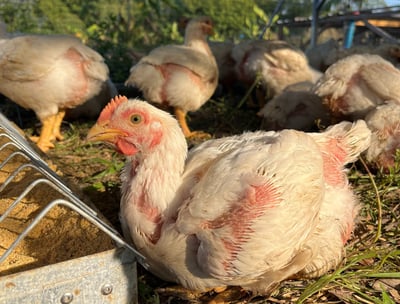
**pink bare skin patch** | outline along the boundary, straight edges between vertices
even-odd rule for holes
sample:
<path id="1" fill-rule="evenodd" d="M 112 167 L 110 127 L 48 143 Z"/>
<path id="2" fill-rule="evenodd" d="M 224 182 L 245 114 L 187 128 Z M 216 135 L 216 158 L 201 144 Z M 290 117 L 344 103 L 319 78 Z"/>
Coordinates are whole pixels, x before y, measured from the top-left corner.
<path id="1" fill-rule="evenodd" d="M 149 221 L 155 224 L 156 226 L 153 233 L 149 235 L 145 234 L 148 239 L 152 244 L 156 244 L 160 238 L 162 225 L 163 225 L 163 221 L 161 217 L 161 213 L 157 207 L 151 206 L 149 205 L 145 194 L 142 192 L 135 204 L 139 212 Z"/>
<path id="2" fill-rule="evenodd" d="M 251 234 L 255 232 L 252 227 L 253 223 L 264 214 L 267 209 L 273 208 L 281 202 L 276 188 L 271 184 L 266 184 L 261 186 L 252 186 L 248 188 L 243 197 L 238 204 L 235 204 L 228 212 L 216 219 L 208 222 L 202 226 L 206 229 L 216 229 L 228 226 L 231 233 L 230 238 L 222 240 L 224 246 L 227 251 L 227 258 L 222 263 L 226 271 L 234 268 L 233 262 L 241 250 L 242 246 L 249 241 Z M 232 222 L 232 218 L 237 219 Z"/>
<path id="3" fill-rule="evenodd" d="M 346 181 L 342 171 L 342 167 L 345 161 L 347 155 L 345 150 L 339 145 L 339 140 L 335 138 L 331 138 L 325 145 L 323 148 L 323 154 L 322 152 L 323 159 L 324 177 L 328 184 L 335 186 L 342 186 Z"/>
<path id="4" fill-rule="evenodd" d="M 67 105 L 71 107 L 81 102 L 81 100 L 85 95 L 88 89 L 88 87 L 86 79 L 84 69 L 84 65 L 88 62 L 86 62 L 78 51 L 73 48 L 69 48 L 65 54 L 64 56 L 76 66 L 76 69 L 79 73 L 78 79 L 75 79 L 77 83 L 80 83 L 80 86 L 78 90 L 77 87 L 74 93 L 74 100 L 70 100 L 72 101 Z"/>
<path id="5" fill-rule="evenodd" d="M 155 67 L 162 75 L 165 80 L 161 89 L 160 97 L 163 103 L 165 104 L 169 104 L 169 102 L 167 92 L 167 86 L 169 85 L 169 81 L 172 76 L 175 72 L 185 73 L 191 80 L 196 87 L 202 89 L 206 87 L 198 75 L 194 73 L 189 69 L 183 66 L 177 64 L 171 63 L 167 63 L 160 66 Z"/>

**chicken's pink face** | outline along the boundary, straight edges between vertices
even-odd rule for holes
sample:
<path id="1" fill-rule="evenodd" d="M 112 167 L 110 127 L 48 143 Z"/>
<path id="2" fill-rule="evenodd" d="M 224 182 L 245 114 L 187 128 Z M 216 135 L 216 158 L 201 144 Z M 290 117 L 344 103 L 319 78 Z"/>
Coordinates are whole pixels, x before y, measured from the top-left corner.
<path id="1" fill-rule="evenodd" d="M 105 107 L 95 125 L 89 131 L 87 138 L 88 141 L 103 141 L 112 145 L 118 152 L 127 156 L 133 155 L 140 151 L 149 151 L 159 144 L 163 135 L 162 126 L 161 122 L 156 119 L 152 118 L 150 113 L 143 106 L 144 102 L 140 101 L 129 102 L 127 98 L 123 96 L 119 96 L 114 99 Z"/>

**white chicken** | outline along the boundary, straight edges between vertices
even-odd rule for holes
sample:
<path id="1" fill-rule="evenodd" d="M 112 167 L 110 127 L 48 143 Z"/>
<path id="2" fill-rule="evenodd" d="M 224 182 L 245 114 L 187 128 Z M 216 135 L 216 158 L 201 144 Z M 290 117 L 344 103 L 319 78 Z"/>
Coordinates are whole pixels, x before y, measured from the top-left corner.
<path id="1" fill-rule="evenodd" d="M 185 138 L 176 120 L 169 114 L 145 102 L 120 96 L 110 102 L 102 112 L 97 122 L 90 130 L 87 137 L 91 141 L 103 141 L 110 144 L 127 157 L 127 162 L 122 174 L 121 220 L 125 235 L 130 238 L 141 253 L 146 256 L 152 272 L 164 280 L 177 282 L 187 288 L 200 291 L 228 285 L 236 285 L 255 293 L 266 294 L 283 280 L 297 274 L 308 276 L 319 275 L 336 266 L 342 257 L 343 247 L 351 232 L 357 209 L 357 202 L 347 182 L 343 167 L 346 163 L 355 161 L 357 157 L 369 145 L 370 133 L 363 120 L 356 123 L 343 122 L 332 127 L 323 133 L 308 133 L 292 130 L 284 130 L 280 132 L 255 132 L 207 141 L 188 152 Z"/>
<path id="2" fill-rule="evenodd" d="M 108 78 L 108 68 L 104 61 L 102 56 L 92 49 L 86 46 L 78 38 L 62 35 L 22 35 L 18 36 L 4 35 L 0 38 L 0 93 L 4 95 L 22 107 L 33 110 L 42 124 L 39 138 L 34 139 L 41 150 L 46 151 L 55 145 L 51 142 L 55 139 L 62 139 L 60 128 L 66 109 L 73 108 L 96 96 Z"/>
<path id="3" fill-rule="evenodd" d="M 261 128 L 267 130 L 296 129 L 296 130 L 309 131 L 315 130 L 317 125 L 328 126 L 331 120 L 328 110 L 322 103 L 322 99 L 311 91 L 314 83 L 308 82 L 301 82 L 287 86 L 282 92 L 273 98 L 256 114 L 263 118 L 262 119 Z"/>
<path id="4" fill-rule="evenodd" d="M 377 168 L 387 172 L 394 167 L 396 158 L 396 150 L 400 148 L 400 104 L 395 102 L 388 102 L 387 104 L 381 105 L 372 110 L 365 118 L 366 123 L 371 130 L 372 131 L 371 144 L 367 151 L 364 152 L 367 161 L 372 164 Z"/>
<path id="5" fill-rule="evenodd" d="M 300 50 L 293 47 L 284 41 L 278 40 L 251 40 L 247 41 L 243 41 L 234 46 L 231 55 L 235 62 L 235 69 L 238 79 L 250 86 L 258 78 L 261 85 L 267 92 L 264 98 L 269 99 L 282 92 L 284 88 L 291 84 L 306 81 L 315 82 L 321 74 L 309 66 L 305 54 Z"/>
<path id="6" fill-rule="evenodd" d="M 118 95 L 118 91 L 111 79 L 109 79 L 103 83 L 99 91 L 96 95 L 77 107 L 68 109 L 66 111 L 66 117 L 65 115 L 66 120 L 73 119 L 71 120 L 78 119 L 93 119 L 97 118 L 102 110 L 112 97 L 113 98 Z"/>
<path id="7" fill-rule="evenodd" d="M 340 120 L 343 119 L 355 120 L 364 118 L 366 114 L 377 106 L 391 100 L 400 103 L 400 71 L 389 62 L 377 55 L 365 54 L 355 54 L 342 59 L 332 65 L 326 70 L 324 75 L 316 84 L 313 90 L 317 95 L 321 97 L 333 116 Z"/>
<path id="8" fill-rule="evenodd" d="M 218 83 L 218 69 L 217 64 L 208 44 L 206 39 L 212 32 L 212 23 L 210 18 L 206 17 L 198 17 L 190 20 L 186 27 L 184 45 L 170 45 L 158 47 L 152 51 L 131 68 L 129 77 L 124 84 L 134 86 L 142 91 L 145 98 L 151 102 L 155 103 L 168 105 L 173 107 L 178 120 L 186 137 L 196 134 L 190 131 L 186 121 L 186 115 L 188 111 L 196 111 L 213 95 Z"/>

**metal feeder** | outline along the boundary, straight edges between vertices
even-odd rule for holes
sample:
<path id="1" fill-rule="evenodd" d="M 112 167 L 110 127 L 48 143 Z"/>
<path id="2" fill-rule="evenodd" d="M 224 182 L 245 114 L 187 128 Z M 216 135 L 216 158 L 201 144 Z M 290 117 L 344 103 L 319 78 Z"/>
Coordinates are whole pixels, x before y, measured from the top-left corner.
<path id="1" fill-rule="evenodd" d="M 4 144 L 0 146 L 0 152 L 7 150 L 6 147 L 13 147 L 14 152 L 10 152 L 6 159 L 0 159 L 0 170 L 15 157 L 21 156 L 27 160 L 11 173 L 0 187 L 0 205 L 5 203 L 1 198 L 2 192 L 7 186 L 19 173 L 27 168 L 31 168 L 42 176 L 36 179 L 10 204 L 0 216 L 0 223 L 6 219 L 12 211 L 31 190 L 43 184 L 49 185 L 60 194 L 60 198 L 53 200 L 31 219 L 24 229 L 0 257 L 0 265 L 39 222 L 56 206 L 61 206 L 71 209 L 87 220 L 115 241 L 116 245 L 114 249 L 102 252 L 4 276 L 0 276 L 0 303 L 14 304 L 31 303 L 124 303 L 137 303 L 137 283 L 136 260 L 146 267 L 145 258 L 130 245 L 123 240 L 115 229 L 99 217 L 98 213 L 79 199 L 47 164 L 3 114 L 0 112 L 0 138 L 6 139 Z"/>

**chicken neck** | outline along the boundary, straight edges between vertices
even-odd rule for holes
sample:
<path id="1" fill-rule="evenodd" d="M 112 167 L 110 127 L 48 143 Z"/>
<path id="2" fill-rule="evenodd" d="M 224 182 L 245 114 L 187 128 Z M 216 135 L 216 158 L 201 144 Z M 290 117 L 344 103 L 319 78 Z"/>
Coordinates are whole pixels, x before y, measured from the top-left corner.
<path id="1" fill-rule="evenodd" d="M 213 56 L 210 48 L 207 41 L 206 37 L 202 32 L 198 33 L 197 32 L 189 31 L 185 36 L 184 45 L 203 53 L 208 56 L 213 58 Z"/>
<path id="2" fill-rule="evenodd" d="M 185 201 L 185 195 L 182 190 L 185 161 L 187 154 L 187 144 L 178 124 L 169 129 L 170 134 L 150 153 L 142 152 L 130 157 L 122 173 L 122 183 L 121 218 L 124 233 L 129 235 L 138 250 L 146 257 L 152 272 L 164 280 L 176 282 L 195 290 L 203 290 L 220 285 L 220 282 L 206 274 L 197 263 L 198 240 L 194 236 L 190 236 L 180 233 L 176 228 L 175 223 L 178 209 Z"/>
<path id="3" fill-rule="evenodd" d="M 186 141 L 178 125 L 175 125 L 173 129 L 169 128 L 164 135 L 162 142 L 150 151 L 142 151 L 129 158 L 125 167 L 122 173 L 122 189 L 121 212 L 122 216 L 129 224 L 130 233 L 135 243 L 148 243 L 155 244 L 160 237 L 162 226 L 177 211 L 172 208 L 171 204 L 182 181 L 182 175 L 184 168 L 185 159 L 187 154 L 187 146 Z"/>

